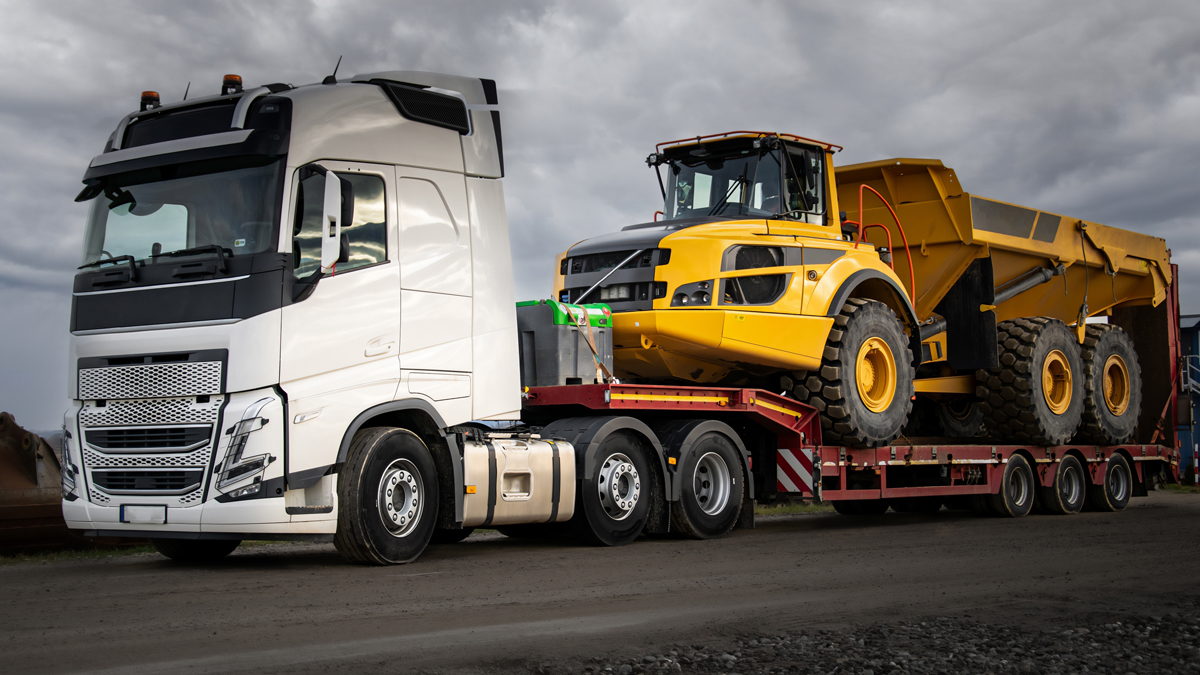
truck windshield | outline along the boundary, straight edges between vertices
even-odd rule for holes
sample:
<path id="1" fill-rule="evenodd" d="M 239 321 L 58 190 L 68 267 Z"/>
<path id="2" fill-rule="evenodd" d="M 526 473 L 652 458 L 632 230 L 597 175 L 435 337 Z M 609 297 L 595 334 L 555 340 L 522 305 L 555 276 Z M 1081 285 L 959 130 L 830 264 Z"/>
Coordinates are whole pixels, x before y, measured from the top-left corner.
<path id="1" fill-rule="evenodd" d="M 717 216 L 735 216 L 766 217 L 779 213 L 781 208 L 781 187 L 782 167 L 775 151 L 760 155 L 756 150 L 747 150 L 731 153 L 700 155 L 691 154 L 669 161 L 667 193 L 664 210 L 666 219 L 672 219 Z"/>
<path id="2" fill-rule="evenodd" d="M 107 179 L 103 192 L 92 203 L 86 231 L 83 264 L 128 255 L 137 260 L 150 259 L 176 251 L 214 245 L 224 247 L 226 256 L 242 256 L 275 249 L 277 245 L 276 226 L 280 204 L 282 159 L 265 165 L 237 167 L 205 172 L 203 166 L 177 166 L 133 174 L 129 181 Z"/>

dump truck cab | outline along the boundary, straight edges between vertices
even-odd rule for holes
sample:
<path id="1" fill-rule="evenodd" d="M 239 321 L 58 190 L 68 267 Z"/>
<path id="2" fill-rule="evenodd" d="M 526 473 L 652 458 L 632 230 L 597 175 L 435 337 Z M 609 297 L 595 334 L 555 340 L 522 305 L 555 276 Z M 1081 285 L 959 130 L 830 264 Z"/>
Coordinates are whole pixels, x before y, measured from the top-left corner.
<path id="1" fill-rule="evenodd" d="M 889 253 L 867 244 L 855 246 L 841 229 L 831 158 L 838 146 L 796 136 L 759 132 L 733 132 L 660 144 L 646 162 L 658 172 L 664 204 L 660 219 L 580 242 L 560 257 L 555 297 L 566 302 L 604 302 L 613 309 L 617 375 L 636 380 L 676 379 L 704 383 L 744 381 L 782 371 L 819 369 L 828 333 L 847 298 L 866 297 L 884 302 L 909 327 L 916 322 L 902 282 L 883 259 Z"/>

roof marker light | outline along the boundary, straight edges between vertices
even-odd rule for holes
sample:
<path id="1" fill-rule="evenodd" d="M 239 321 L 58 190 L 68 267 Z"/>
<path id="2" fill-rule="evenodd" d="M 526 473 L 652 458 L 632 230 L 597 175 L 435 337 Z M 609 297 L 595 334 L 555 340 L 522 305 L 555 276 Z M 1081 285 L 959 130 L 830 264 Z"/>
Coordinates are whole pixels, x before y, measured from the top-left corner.
<path id="1" fill-rule="evenodd" d="M 143 91 L 141 95 L 140 110 L 142 112 L 160 107 L 160 98 L 158 93 L 154 91 Z"/>
<path id="2" fill-rule="evenodd" d="M 231 95 L 243 92 L 242 79 L 239 75 L 233 74 L 225 74 L 223 81 L 221 95 Z"/>

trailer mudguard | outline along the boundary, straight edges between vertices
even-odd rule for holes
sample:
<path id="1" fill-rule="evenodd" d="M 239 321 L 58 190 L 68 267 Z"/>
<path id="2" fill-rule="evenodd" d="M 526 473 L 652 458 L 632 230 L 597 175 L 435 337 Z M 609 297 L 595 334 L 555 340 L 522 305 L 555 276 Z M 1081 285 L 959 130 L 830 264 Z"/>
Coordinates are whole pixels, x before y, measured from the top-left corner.
<path id="1" fill-rule="evenodd" d="M 671 479 L 669 483 L 667 494 L 668 501 L 679 501 L 681 494 L 683 480 L 675 475 L 675 471 L 685 463 L 696 441 L 703 435 L 710 432 L 716 432 L 728 438 L 735 446 L 741 458 L 748 498 L 754 499 L 754 483 L 751 472 L 750 455 L 739 435 L 725 423 L 715 420 L 675 420 L 654 426 L 662 444 L 670 458 L 676 460 L 675 464 L 668 462 Z"/>

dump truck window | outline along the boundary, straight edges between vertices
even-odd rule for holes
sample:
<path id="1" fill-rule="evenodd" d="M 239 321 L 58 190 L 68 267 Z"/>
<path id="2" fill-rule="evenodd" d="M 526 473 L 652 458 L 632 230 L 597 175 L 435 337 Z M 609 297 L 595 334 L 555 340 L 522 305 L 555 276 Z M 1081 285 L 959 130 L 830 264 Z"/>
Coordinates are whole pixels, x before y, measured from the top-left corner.
<path id="1" fill-rule="evenodd" d="M 787 211 L 807 222 L 819 222 L 806 217 L 802 214 L 825 214 L 823 165 L 819 152 L 803 149 L 793 149 L 788 153 L 787 176 Z"/>

